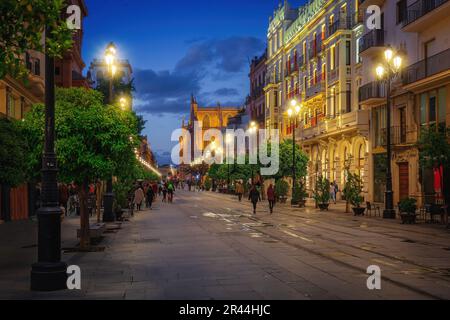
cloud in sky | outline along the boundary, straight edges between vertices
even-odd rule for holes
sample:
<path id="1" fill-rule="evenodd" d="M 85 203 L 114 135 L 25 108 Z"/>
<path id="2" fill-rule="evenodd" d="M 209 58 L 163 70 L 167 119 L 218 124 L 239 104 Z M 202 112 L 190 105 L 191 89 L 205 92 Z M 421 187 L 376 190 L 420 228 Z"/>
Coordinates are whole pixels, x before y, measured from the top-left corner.
<path id="1" fill-rule="evenodd" d="M 198 96 L 200 102 L 212 101 L 235 100 L 244 99 L 247 87 L 236 90 L 236 84 L 247 78 L 249 61 L 253 56 L 262 54 L 265 46 L 262 40 L 252 37 L 231 37 L 224 39 L 199 40 L 192 43 L 185 54 L 175 65 L 173 71 L 136 70 L 135 75 L 136 91 L 136 110 L 140 112 L 154 115 L 171 114 L 182 114 L 188 112 L 188 106 L 191 93 Z"/>

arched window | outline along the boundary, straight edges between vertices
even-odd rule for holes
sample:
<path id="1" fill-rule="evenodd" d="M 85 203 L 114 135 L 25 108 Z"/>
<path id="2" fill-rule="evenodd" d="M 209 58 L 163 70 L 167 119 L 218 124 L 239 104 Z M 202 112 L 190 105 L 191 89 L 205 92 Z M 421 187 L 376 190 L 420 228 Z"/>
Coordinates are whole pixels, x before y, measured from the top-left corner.
<path id="1" fill-rule="evenodd" d="M 205 117 L 204 115 L 203 122 L 203 128 L 206 129 L 210 128 L 211 127 L 211 123 L 210 118 L 207 114 Z"/>

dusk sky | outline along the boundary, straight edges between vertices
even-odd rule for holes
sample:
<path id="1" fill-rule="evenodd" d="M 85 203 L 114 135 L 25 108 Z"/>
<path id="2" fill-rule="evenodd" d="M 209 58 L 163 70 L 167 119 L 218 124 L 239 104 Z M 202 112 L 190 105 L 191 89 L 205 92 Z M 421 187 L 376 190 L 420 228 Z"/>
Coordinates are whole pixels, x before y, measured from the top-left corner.
<path id="1" fill-rule="evenodd" d="M 180 126 L 183 117 L 189 113 L 189 103 L 191 92 L 196 95 L 201 106 L 219 103 L 223 105 L 242 106 L 249 91 L 248 73 L 249 69 L 249 59 L 264 52 L 269 18 L 280 1 L 274 0 L 186 0 L 182 1 L 146 0 L 116 0 L 112 1 L 86 0 L 89 13 L 84 25 L 85 33 L 84 37 L 83 56 L 87 65 L 96 57 L 101 57 L 107 44 L 111 41 L 115 42 L 119 51 L 119 58 L 128 59 L 133 67 L 136 88 L 134 108 L 148 120 L 145 132 L 148 136 L 152 147 L 158 154 L 171 151 L 173 144 L 170 140 L 172 131 Z M 303 0 L 289 1 L 294 6 L 301 4 Z"/>

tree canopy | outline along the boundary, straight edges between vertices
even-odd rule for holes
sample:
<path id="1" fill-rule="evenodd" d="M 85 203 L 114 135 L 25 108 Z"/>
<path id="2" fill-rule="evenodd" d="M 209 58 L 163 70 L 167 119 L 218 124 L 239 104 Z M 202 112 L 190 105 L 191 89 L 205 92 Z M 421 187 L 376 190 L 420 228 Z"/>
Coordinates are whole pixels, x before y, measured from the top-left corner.
<path id="1" fill-rule="evenodd" d="M 137 146 L 137 121 L 131 112 L 123 111 L 113 106 L 104 106 L 102 96 L 99 92 L 78 88 L 56 90 L 56 112 L 55 116 L 56 136 L 56 151 L 58 158 L 59 180 L 65 182 L 76 182 L 82 184 L 85 180 L 106 179 L 114 175 L 118 175 L 136 164 L 134 150 Z M 45 114 L 43 105 L 39 104 L 34 106 L 26 115 L 22 125 L 27 137 L 30 149 L 29 158 L 31 172 L 35 172 L 36 167 L 40 164 L 44 137 L 44 120 Z"/>
<path id="2" fill-rule="evenodd" d="M 0 183 L 14 187 L 26 181 L 27 164 L 26 160 L 27 146 L 17 121 L 0 117 Z"/>
<path id="3" fill-rule="evenodd" d="M 72 30 L 70 30 L 62 14 L 66 5 L 64 0 L 1 0 L 0 6 L 0 80 L 8 74 L 16 78 L 24 78 L 28 73 L 24 60 L 24 56 L 27 51 L 32 50 L 42 52 L 46 51 L 50 56 L 59 57 L 72 46 L 73 42 L 72 37 Z M 42 37 L 46 26 L 50 26 L 52 30 L 50 34 L 47 34 L 45 46 Z"/>

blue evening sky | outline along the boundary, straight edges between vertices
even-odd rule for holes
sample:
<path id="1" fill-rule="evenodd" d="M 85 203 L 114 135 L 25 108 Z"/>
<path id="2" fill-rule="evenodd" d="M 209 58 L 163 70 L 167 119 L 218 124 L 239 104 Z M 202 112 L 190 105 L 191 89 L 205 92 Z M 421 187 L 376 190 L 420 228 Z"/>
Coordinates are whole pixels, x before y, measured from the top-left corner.
<path id="1" fill-rule="evenodd" d="M 280 1 L 276 0 L 193 0 L 186 1 L 171 0 L 86 0 L 89 12 L 84 27 L 83 57 L 87 65 L 96 57 L 101 57 L 107 44 L 112 41 L 117 44 L 120 58 L 128 59 L 133 67 L 136 89 L 135 109 L 148 120 L 145 132 L 148 136 L 153 149 L 160 154 L 171 151 L 173 144 L 170 140 L 172 130 L 180 127 L 183 116 L 188 114 L 190 93 L 195 93 L 201 105 L 209 105 L 219 102 L 223 105 L 243 105 L 245 97 L 248 93 L 248 79 L 249 59 L 264 52 L 269 17 Z M 296 7 L 304 0 L 291 0 L 290 4 Z"/>

